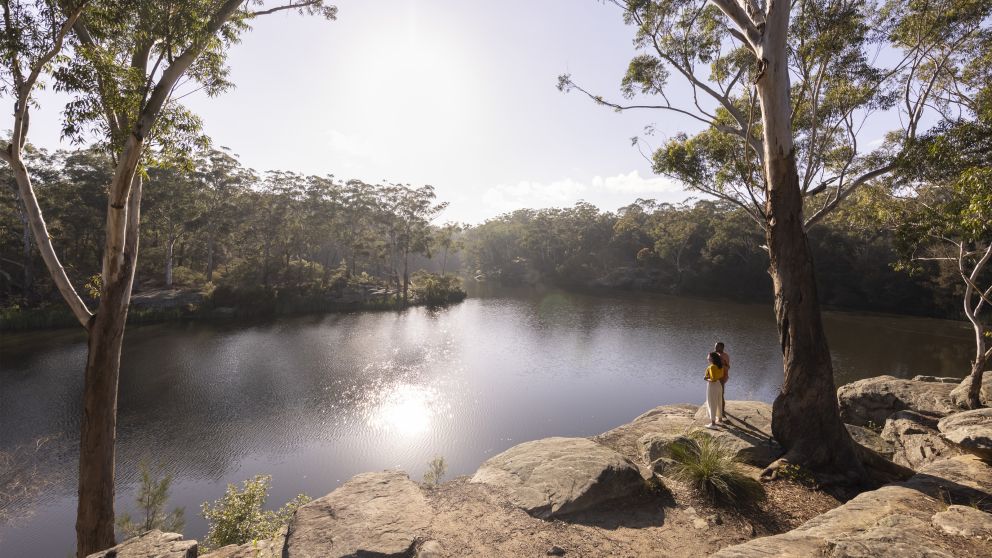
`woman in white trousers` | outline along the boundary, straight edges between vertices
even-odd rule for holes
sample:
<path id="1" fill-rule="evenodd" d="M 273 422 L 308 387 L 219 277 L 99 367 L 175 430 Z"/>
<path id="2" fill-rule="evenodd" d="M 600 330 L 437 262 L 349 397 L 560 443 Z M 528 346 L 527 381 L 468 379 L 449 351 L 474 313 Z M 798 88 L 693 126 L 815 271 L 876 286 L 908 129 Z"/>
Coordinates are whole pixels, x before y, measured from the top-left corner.
<path id="1" fill-rule="evenodd" d="M 725 373 L 720 355 L 715 352 L 711 352 L 708 357 L 709 364 L 704 377 L 707 383 L 707 393 L 706 397 L 708 414 L 710 421 L 706 428 L 714 428 L 721 423 L 724 412 L 723 407 L 723 387 L 721 383 Z"/>

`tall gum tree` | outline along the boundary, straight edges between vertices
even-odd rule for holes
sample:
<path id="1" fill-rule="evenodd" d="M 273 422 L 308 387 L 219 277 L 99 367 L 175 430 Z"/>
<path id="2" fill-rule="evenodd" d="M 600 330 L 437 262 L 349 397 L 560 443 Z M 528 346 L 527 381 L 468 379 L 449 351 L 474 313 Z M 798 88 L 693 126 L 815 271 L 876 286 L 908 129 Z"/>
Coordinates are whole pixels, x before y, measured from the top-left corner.
<path id="1" fill-rule="evenodd" d="M 153 159 L 177 157 L 200 137 L 199 120 L 177 102 L 192 85 L 216 95 L 230 86 L 225 65 L 226 52 L 255 17 L 287 10 L 333 18 L 337 9 L 319 0 L 297 0 L 270 7 L 259 0 L 189 0 L 179 3 L 146 2 L 139 0 L 91 1 L 3 0 L 3 94 L 14 99 L 14 123 L 9 141 L 0 152 L 0 158 L 11 167 L 34 239 L 55 285 L 88 336 L 81 425 L 76 554 L 80 558 L 114 545 L 114 471 L 118 382 L 121 350 L 138 249 L 143 167 Z M 116 167 L 108 187 L 99 302 L 95 312 L 86 306 L 56 255 L 23 156 L 27 139 L 34 92 L 43 76 L 53 77 L 56 87 L 73 97 L 65 109 L 64 134 L 73 138 L 94 130 L 104 141 Z"/>
<path id="2" fill-rule="evenodd" d="M 648 157 L 655 172 L 669 175 L 693 188 L 741 207 L 765 231 L 785 378 L 773 406 L 772 432 L 787 453 L 764 472 L 771 477 L 786 462 L 808 467 L 828 482 L 859 483 L 871 477 L 881 480 L 908 474 L 853 442 L 839 417 L 831 359 L 821 320 L 814 269 L 806 232 L 860 187 L 894 171 L 899 150 L 914 138 L 926 119 L 934 86 L 954 60 L 960 42 L 980 30 L 989 9 L 987 2 L 945 0 L 930 2 L 874 2 L 857 0 L 612 0 L 635 30 L 634 46 L 638 49 L 620 86 L 625 101 L 612 101 L 585 89 L 568 75 L 559 76 L 560 90 L 577 90 L 600 104 L 618 111 L 645 109 L 680 114 L 698 123 L 702 132 L 675 134 Z M 901 121 L 882 146 L 868 151 L 860 135 L 865 126 L 875 121 Z M 675 78 L 687 85 L 689 93 L 677 96 L 666 86 Z M 954 17 L 938 17 L 950 10 Z M 646 143 L 635 137 L 638 148 Z"/>

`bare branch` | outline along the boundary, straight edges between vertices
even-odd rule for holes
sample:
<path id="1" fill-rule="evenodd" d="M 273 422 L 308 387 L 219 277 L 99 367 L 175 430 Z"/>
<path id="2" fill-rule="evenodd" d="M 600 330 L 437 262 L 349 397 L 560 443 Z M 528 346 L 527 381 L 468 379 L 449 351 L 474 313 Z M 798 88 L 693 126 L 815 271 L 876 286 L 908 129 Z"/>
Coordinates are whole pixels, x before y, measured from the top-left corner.
<path id="1" fill-rule="evenodd" d="M 710 2 L 719 8 L 738 28 L 743 36 L 742 37 L 754 53 L 759 51 L 761 39 L 761 34 L 758 30 L 756 24 L 740 5 L 736 2 L 732 0 L 710 0 Z"/>

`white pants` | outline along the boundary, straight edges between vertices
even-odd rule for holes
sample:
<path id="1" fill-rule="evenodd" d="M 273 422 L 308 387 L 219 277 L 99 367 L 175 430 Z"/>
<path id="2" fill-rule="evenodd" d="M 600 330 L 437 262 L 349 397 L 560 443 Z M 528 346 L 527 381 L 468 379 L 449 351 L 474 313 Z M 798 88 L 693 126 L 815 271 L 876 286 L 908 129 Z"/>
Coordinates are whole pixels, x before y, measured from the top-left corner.
<path id="1" fill-rule="evenodd" d="M 712 382 L 707 381 L 707 386 L 706 401 L 708 414 L 710 422 L 714 422 L 718 419 L 724 418 L 723 399 L 723 387 L 721 383 L 717 381 Z"/>

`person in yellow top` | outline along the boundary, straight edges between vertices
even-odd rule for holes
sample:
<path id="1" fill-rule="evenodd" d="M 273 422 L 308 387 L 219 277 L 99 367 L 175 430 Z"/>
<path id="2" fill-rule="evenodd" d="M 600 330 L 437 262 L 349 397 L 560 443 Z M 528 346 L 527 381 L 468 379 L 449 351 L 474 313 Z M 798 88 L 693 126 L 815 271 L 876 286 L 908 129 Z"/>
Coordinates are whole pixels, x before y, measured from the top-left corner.
<path id="1" fill-rule="evenodd" d="M 721 381 L 725 374 L 721 357 L 718 352 L 711 352 L 708 356 L 709 365 L 706 369 L 704 377 L 707 382 L 707 386 L 706 401 L 708 414 L 710 421 L 706 427 L 712 429 L 722 422 L 723 412 L 722 386 Z"/>

